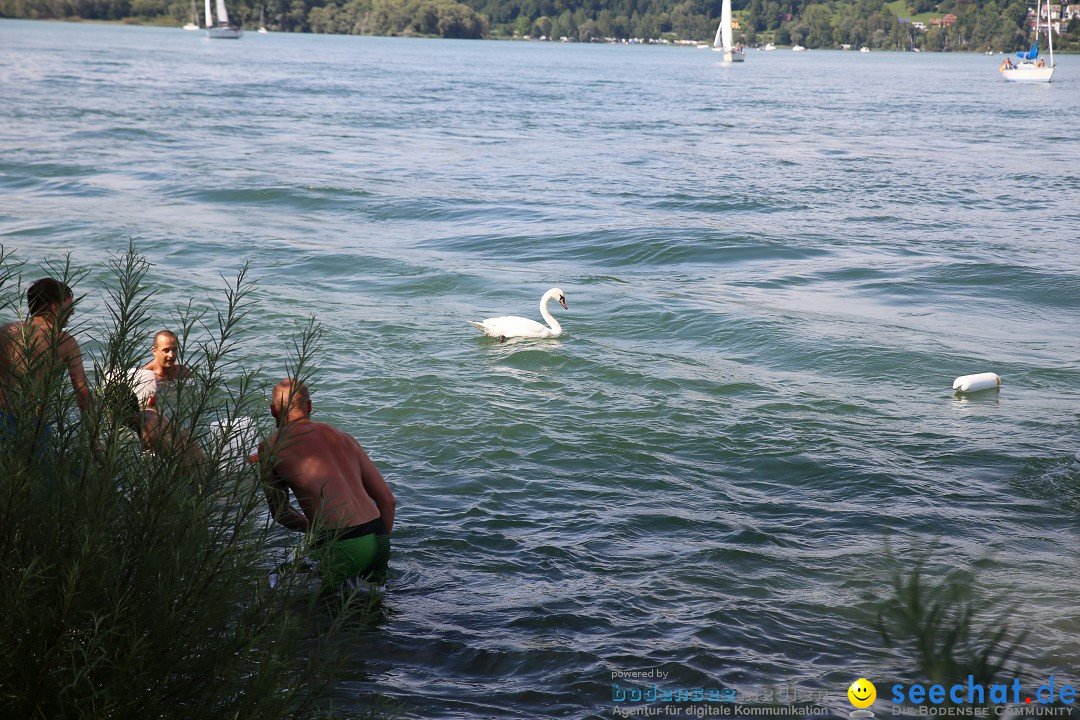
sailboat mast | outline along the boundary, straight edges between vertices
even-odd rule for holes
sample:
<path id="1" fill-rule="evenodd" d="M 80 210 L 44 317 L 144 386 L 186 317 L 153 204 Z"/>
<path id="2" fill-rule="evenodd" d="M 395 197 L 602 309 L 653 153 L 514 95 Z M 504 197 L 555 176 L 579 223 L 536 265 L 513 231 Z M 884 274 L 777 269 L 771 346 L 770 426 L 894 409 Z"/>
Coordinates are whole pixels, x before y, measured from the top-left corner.
<path id="1" fill-rule="evenodd" d="M 1048 0 L 1047 5 L 1047 24 L 1048 44 L 1050 60 L 1050 65 L 1052 68 L 1054 64 L 1053 59 L 1053 53 L 1052 32 L 1050 14 L 1050 2 Z"/>
<path id="2" fill-rule="evenodd" d="M 1041 14 L 1041 0 L 1037 0 L 1036 17 L 1036 21 L 1034 24 L 1035 40 L 1036 46 L 1038 42 L 1038 36 L 1040 24 Z"/>

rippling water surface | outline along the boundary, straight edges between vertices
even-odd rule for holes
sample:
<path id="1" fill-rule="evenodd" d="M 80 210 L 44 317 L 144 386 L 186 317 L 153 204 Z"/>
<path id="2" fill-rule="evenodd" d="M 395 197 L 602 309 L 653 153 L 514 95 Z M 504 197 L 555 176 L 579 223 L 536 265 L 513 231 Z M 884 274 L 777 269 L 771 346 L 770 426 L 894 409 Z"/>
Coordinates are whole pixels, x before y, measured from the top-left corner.
<path id="1" fill-rule="evenodd" d="M 1015 621 L 1032 629 L 1019 658 L 1033 676 L 1075 677 L 1080 643 L 1076 590 L 1080 518 L 1078 281 L 1080 61 L 1061 56 L 1053 85 L 1023 88 L 1000 81 L 996 59 L 977 55 L 751 52 L 743 66 L 725 67 L 715 54 L 691 49 L 254 34 L 223 44 L 181 30 L 0 21 L 0 241 L 31 261 L 66 254 L 93 270 L 83 314 L 101 314 L 100 262 L 132 240 L 153 262 L 154 308 L 164 325 L 189 297 L 204 305 L 246 258 L 259 287 L 244 346 L 271 378 L 282 375 L 287 333 L 312 312 L 327 326 L 314 398 L 318 413 L 360 437 L 399 495 L 388 618 L 356 650 L 367 679 L 337 690 L 343 702 L 360 706 L 374 690 L 403 701 L 411 717 L 611 717 L 613 672 L 662 670 L 670 686 L 751 688 L 788 682 L 831 693 L 827 706 L 847 714 L 846 688 L 855 677 L 891 678 L 915 671 L 906 656 L 882 649 L 864 595 L 882 590 L 885 537 L 902 553 L 938 540 L 943 567 L 984 561 L 984 580 L 1016 604 Z M 480 337 L 466 322 L 504 313 L 538 317 L 537 298 L 557 284 L 570 308 L 554 310 L 566 331 L 559 340 L 498 342 Z M 953 377 L 984 370 L 1003 376 L 1002 390 L 958 400 L 950 392 Z"/>

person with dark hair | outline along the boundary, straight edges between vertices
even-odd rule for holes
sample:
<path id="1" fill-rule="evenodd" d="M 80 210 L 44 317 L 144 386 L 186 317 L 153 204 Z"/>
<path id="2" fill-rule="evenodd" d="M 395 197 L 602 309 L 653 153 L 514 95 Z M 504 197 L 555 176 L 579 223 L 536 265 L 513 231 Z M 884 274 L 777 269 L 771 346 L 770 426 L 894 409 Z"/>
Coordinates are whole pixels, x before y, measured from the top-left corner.
<path id="1" fill-rule="evenodd" d="M 35 281 L 30 285 L 27 291 L 28 308 L 32 316 L 41 315 L 49 311 L 51 306 L 60 304 L 73 299 L 73 293 L 67 285 L 50 277 L 46 277 Z"/>
<path id="2" fill-rule="evenodd" d="M 18 413 L 41 406 L 42 397 L 27 397 L 27 395 L 47 391 L 49 384 L 66 371 L 75 393 L 75 398 L 81 412 L 85 415 L 90 406 L 90 393 L 78 342 L 62 329 L 73 313 L 74 298 L 71 289 L 62 282 L 46 277 L 33 282 L 27 290 L 27 300 L 31 318 L 0 325 L 0 409 L 8 426 L 13 426 Z"/>
<path id="3" fill-rule="evenodd" d="M 316 531 L 316 556 L 324 588 L 333 588 L 346 584 L 352 588 L 358 579 L 381 587 L 386 581 L 390 548 L 389 536 L 393 529 L 396 507 L 395 497 L 380 473 L 359 443 L 350 435 L 332 425 L 311 420 L 311 399 L 304 384 L 285 378 L 274 388 L 270 409 L 278 428 L 259 448 L 263 481 L 270 511 L 275 520 L 288 529 L 300 532 Z M 293 508 L 288 499 L 290 489 L 295 496 L 303 512 Z"/>

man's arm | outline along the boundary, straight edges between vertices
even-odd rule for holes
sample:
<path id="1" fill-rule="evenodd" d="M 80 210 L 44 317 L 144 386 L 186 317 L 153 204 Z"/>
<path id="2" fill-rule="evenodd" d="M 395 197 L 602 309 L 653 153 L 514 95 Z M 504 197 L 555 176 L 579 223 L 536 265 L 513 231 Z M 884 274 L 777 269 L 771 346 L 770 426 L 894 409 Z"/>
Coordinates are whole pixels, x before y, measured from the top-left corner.
<path id="1" fill-rule="evenodd" d="M 274 470 L 269 462 L 264 461 L 261 467 L 261 479 L 271 515 L 276 521 L 288 529 L 305 533 L 310 529 L 310 524 L 306 516 L 292 507 L 288 500 L 289 488 L 287 484 Z M 265 443 L 260 443 L 258 450 L 260 457 L 269 457 Z"/>
<path id="2" fill-rule="evenodd" d="M 89 411 L 90 401 L 90 392 L 86 377 L 79 345 L 73 337 L 65 333 L 63 341 L 63 356 L 67 362 L 70 379 L 75 393 L 76 401 L 84 418 Z"/>
<path id="3" fill-rule="evenodd" d="M 292 507 L 288 500 L 288 487 L 281 480 L 271 481 L 264 480 L 264 489 L 272 517 L 280 524 L 288 529 L 304 533 L 309 530 L 310 525 L 305 515 Z"/>
<path id="4" fill-rule="evenodd" d="M 362 447 L 360 447 L 360 463 L 361 477 L 365 490 L 379 509 L 383 523 L 389 535 L 392 532 L 396 508 L 396 500 L 392 492 L 380 473 Z"/>

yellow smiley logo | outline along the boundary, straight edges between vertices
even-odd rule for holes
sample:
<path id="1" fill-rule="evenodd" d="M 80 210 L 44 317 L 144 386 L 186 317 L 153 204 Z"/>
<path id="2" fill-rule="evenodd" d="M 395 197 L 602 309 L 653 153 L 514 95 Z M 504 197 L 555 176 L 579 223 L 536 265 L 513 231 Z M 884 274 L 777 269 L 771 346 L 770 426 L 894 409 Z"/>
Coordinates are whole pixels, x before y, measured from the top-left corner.
<path id="1" fill-rule="evenodd" d="M 848 696 L 849 700 L 854 707 L 861 709 L 867 708 L 875 702 L 876 698 L 876 688 L 872 683 L 864 678 L 859 678 L 848 688 Z"/>

